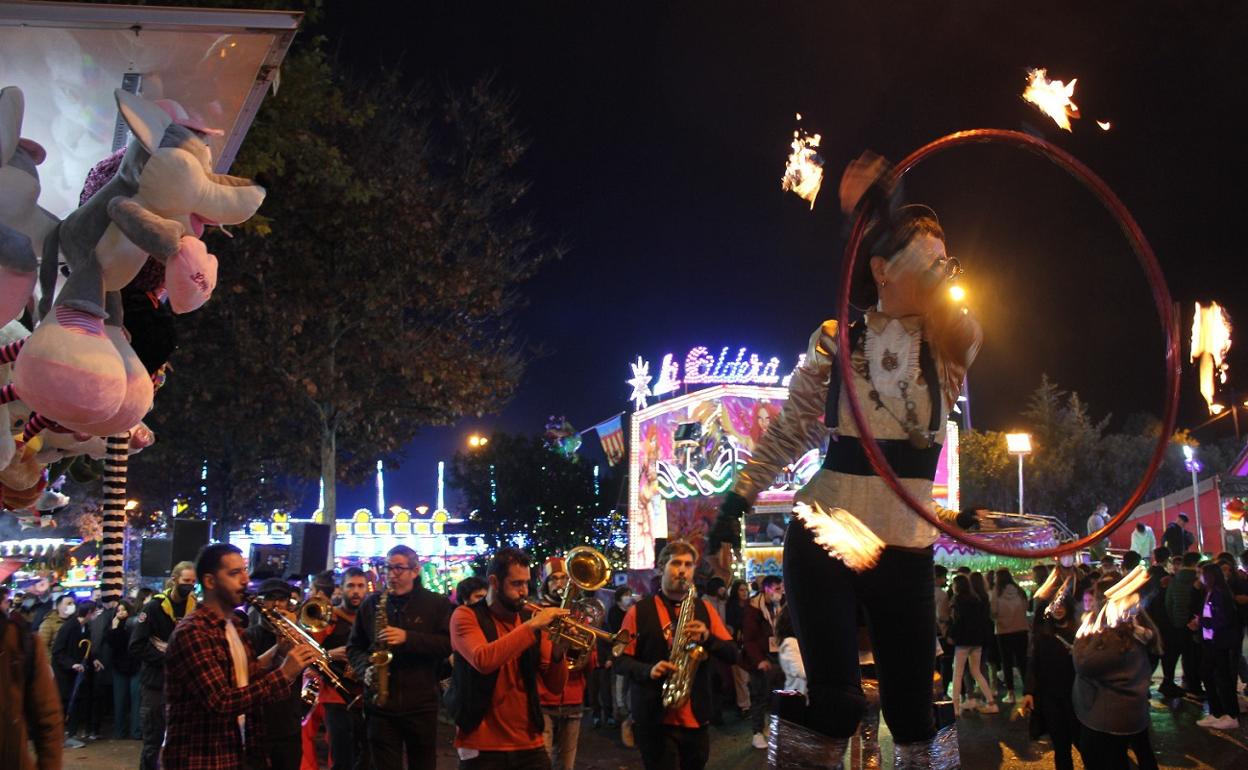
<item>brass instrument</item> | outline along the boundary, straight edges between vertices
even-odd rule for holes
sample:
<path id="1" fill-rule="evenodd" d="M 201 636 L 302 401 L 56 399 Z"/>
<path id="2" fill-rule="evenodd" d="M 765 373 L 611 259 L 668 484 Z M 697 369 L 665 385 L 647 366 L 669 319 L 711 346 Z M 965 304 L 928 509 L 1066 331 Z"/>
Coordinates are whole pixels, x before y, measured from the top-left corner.
<path id="1" fill-rule="evenodd" d="M 368 676 L 373 687 L 370 702 L 378 708 L 384 708 L 388 699 L 389 667 L 393 660 L 393 654 L 388 645 L 380 640 L 380 633 L 388 627 L 388 601 L 389 591 L 381 593 L 377 606 L 374 625 L 374 639 L 369 658 L 370 667 Z"/>
<path id="2" fill-rule="evenodd" d="M 570 611 L 568 615 L 555 619 L 547 629 L 552 642 L 562 641 L 567 644 L 567 665 L 570 670 L 581 670 L 588 662 L 590 652 L 599 640 L 611 645 L 613 655 L 618 655 L 631 640 L 630 633 L 624 630 L 612 634 L 597 627 L 602 621 L 602 611 L 596 600 L 582 594 L 600 589 L 608 583 L 611 573 L 606 557 L 600 552 L 590 546 L 579 546 L 570 550 L 564 559 L 569 577 L 569 584 L 563 593 L 559 606 Z M 532 611 L 540 610 L 543 606 L 533 603 L 526 603 L 526 607 Z"/>
<path id="3" fill-rule="evenodd" d="M 318 632 L 328 627 L 332 616 L 332 607 L 329 601 L 319 594 L 311 597 L 300 606 L 298 613 L 298 621 L 300 626 L 312 632 Z"/>
<path id="4" fill-rule="evenodd" d="M 314 705 L 319 693 L 320 681 L 328 683 L 350 708 L 356 707 L 359 697 L 349 690 L 343 679 L 332 667 L 329 656 L 316 639 L 311 636 L 300 624 L 275 609 L 266 607 L 258 595 L 249 594 L 244 596 L 245 603 L 256 609 L 278 638 L 293 646 L 305 644 L 313 647 L 318 652 L 311 665 L 321 677 L 319 682 L 316 678 L 306 678 L 301 693 L 301 700 L 308 706 Z"/>
<path id="5" fill-rule="evenodd" d="M 689 621 L 695 619 L 694 610 L 698 600 L 697 592 L 691 581 L 681 581 L 688 585 L 688 590 L 680 606 L 679 616 L 673 632 L 670 660 L 677 668 L 662 683 L 662 703 L 666 709 L 677 708 L 685 704 L 690 698 L 695 674 L 699 665 L 707 656 L 706 650 L 698 643 L 686 638 L 685 629 Z"/>

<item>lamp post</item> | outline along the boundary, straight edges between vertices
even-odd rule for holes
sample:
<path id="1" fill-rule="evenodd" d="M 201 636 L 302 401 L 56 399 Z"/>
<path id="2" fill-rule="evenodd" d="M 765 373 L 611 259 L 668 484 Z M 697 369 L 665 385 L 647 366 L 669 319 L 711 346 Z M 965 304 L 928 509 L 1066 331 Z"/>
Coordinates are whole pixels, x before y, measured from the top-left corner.
<path id="1" fill-rule="evenodd" d="M 1020 514 L 1024 513 L 1024 488 L 1023 461 L 1024 457 L 1032 452 L 1031 437 L 1029 433 L 1011 433 L 1006 435 L 1008 454 L 1017 455 L 1018 461 L 1018 499 L 1019 503 L 1018 510 Z"/>
<path id="2" fill-rule="evenodd" d="M 1198 550 L 1203 554 L 1203 530 L 1199 516 L 1198 487 L 1198 474 L 1202 467 L 1201 463 L 1195 457 L 1194 448 L 1190 445 L 1183 445 L 1183 451 L 1185 462 L 1185 468 L 1191 473 L 1193 500 L 1193 515 L 1196 521 Z"/>

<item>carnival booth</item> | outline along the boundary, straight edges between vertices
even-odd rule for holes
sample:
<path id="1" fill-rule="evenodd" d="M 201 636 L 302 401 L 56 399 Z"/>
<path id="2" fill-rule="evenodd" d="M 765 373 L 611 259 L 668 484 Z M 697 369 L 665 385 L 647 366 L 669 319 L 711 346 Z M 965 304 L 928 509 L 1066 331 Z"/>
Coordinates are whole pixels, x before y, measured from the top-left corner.
<path id="1" fill-rule="evenodd" d="M 629 496 L 629 569 L 648 570 L 654 565 L 656 540 L 683 539 L 704 550 L 706 533 L 713 523 L 720 504 L 771 423 L 779 415 L 788 395 L 788 377 L 780 374 L 780 358 L 773 357 L 764 361 L 744 348 L 721 348 L 716 356 L 707 347 L 696 347 L 685 356 L 683 369 L 670 353 L 663 357 L 657 382 L 650 387 L 649 363 L 639 358 L 632 366 L 635 410 L 631 418 Z M 773 486 L 761 494 L 745 519 L 743 559 L 746 579 L 758 574 L 781 574 L 783 534 L 791 513 L 794 495 L 822 465 L 822 449 L 813 449 L 784 470 Z M 955 423 L 949 422 L 933 494 L 942 505 L 958 507 L 958 431 Z M 666 396 L 666 400 L 647 405 L 649 398 Z"/>

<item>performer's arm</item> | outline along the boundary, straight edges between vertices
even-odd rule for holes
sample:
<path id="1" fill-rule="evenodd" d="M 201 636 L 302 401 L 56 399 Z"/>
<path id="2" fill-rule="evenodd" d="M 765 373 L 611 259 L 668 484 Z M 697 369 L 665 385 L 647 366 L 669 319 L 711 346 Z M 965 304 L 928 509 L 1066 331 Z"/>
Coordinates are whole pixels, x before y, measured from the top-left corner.
<path id="1" fill-rule="evenodd" d="M 739 655 L 737 647 L 733 641 L 730 633 L 709 602 L 703 601 L 707 606 L 710 619 L 708 639 L 702 643 L 708 653 L 729 664 L 737 664 Z"/>
<path id="2" fill-rule="evenodd" d="M 453 612 L 450 623 L 451 645 L 454 651 L 462 657 L 479 672 L 487 675 L 495 672 L 508 662 L 519 656 L 538 640 L 537 632 L 524 622 L 492 642 L 487 641 L 474 612 L 469 606 L 461 606 Z"/>
<path id="3" fill-rule="evenodd" d="M 836 322 L 829 320 L 811 335 L 805 359 L 793 372 L 789 388 L 789 395 L 781 412 L 758 443 L 749 462 L 740 471 L 732 491 L 751 504 L 763 490 L 769 488 L 783 468 L 811 449 L 820 445 L 828 432 L 821 419 L 825 411 L 828 381 L 835 349 Z"/>
<path id="4" fill-rule="evenodd" d="M 220 663 L 218 658 L 220 641 L 198 627 L 181 625 L 170 638 L 166 661 L 166 673 L 175 672 L 179 678 L 184 678 L 189 688 L 207 709 L 218 714 L 234 715 L 246 713 L 257 706 L 278 701 L 288 697 L 294 677 L 287 677 L 284 667 L 267 673 L 244 687 L 237 687 L 232 672 Z"/>

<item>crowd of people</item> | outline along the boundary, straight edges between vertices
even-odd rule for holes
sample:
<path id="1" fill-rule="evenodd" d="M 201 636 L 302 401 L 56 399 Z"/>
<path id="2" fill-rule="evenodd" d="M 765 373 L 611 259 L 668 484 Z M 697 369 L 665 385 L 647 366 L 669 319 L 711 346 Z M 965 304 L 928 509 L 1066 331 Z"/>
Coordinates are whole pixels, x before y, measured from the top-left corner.
<path id="1" fill-rule="evenodd" d="M 276 770 L 315 770 L 324 755 L 334 770 L 436 767 L 438 718 L 455 724 L 454 746 L 462 768 L 574 768 L 582 726 L 618 732 L 646 768 L 704 768 L 710 752 L 710 725 L 723 724 L 727 713 L 750 725 L 754 748 L 767 749 L 773 690 L 806 693 L 806 673 L 780 576 L 760 575 L 751 583 L 710 578 L 695 548 L 672 541 L 660 555 L 649 594 L 625 586 L 579 595 L 581 613 L 605 632 L 585 649 L 558 631 L 568 614 L 561 601 L 571 587 L 563 558 L 535 564 L 524 551 L 506 547 L 493 554 L 484 576 L 466 578 L 449 598 L 420 586 L 416 554 L 401 545 L 387 555 L 383 590 L 369 592 L 373 576 L 355 568 L 313 576 L 307 589 L 278 577 L 251 580 L 240 552 L 225 543 L 206 547 L 197 561 L 176 564 L 162 592 L 139 592 L 104 610 L 95 601 L 34 590 L 14 604 L 8 588 L 0 587 L 0 646 L 14 664 L 7 709 L 35 748 L 4 767 L 60 767 L 62 752 L 101 737 L 111 703 L 111 738 L 141 740 L 140 768 L 270 767 Z M 1086 767 L 1125 768 L 1129 752 L 1141 768 L 1156 767 L 1149 734 L 1149 699 L 1203 701 L 1209 713 L 1196 724 L 1211 730 L 1235 730 L 1248 669 L 1240 650 L 1248 611 L 1248 554 L 1205 559 L 1193 550 L 1173 556 L 1163 545 L 1152 550 L 1140 613 L 1129 623 L 1080 634 L 1117 582 L 1143 561 L 1137 551 L 1082 564 L 1036 565 L 1025 590 L 1010 570 L 934 569 L 938 653 L 933 702 L 950 701 L 955 719 L 999 712 L 1004 704 L 1029 717 L 1030 736 L 1049 735 L 1055 768 L 1071 768 L 1076 750 Z M 319 626 L 304 640 L 275 627 L 271 611 L 298 627 L 301 601 L 314 606 Z M 318 659 L 349 683 L 345 692 L 320 681 Z M 683 690 L 674 702 L 668 695 L 669 678 Z M 1159 666 L 1160 687 L 1149 691 Z"/>

